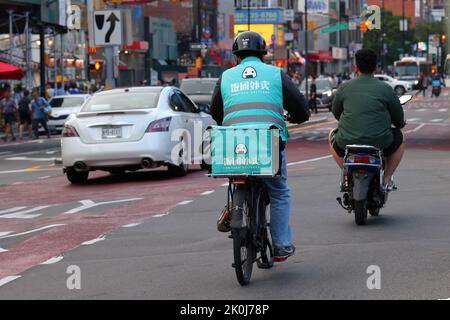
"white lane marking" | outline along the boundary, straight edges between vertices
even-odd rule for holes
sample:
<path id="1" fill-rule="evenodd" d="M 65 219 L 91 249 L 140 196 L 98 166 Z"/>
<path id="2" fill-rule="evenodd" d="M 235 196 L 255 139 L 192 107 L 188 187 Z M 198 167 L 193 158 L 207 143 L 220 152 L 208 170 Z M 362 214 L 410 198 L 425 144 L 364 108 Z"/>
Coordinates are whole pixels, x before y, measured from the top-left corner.
<path id="1" fill-rule="evenodd" d="M 124 202 L 128 202 L 141 200 L 144 198 L 129 198 L 131 199 L 116 200 L 112 201 L 108 201 L 96 203 L 91 200 L 83 200 L 79 201 L 82 205 L 82 206 L 70 210 L 62 214 L 72 214 L 92 208 L 98 206 L 109 204 Z"/>
<path id="2" fill-rule="evenodd" d="M 204 196 L 202 195 L 207 195 L 211 194 L 215 192 L 215 190 L 208 190 L 210 191 L 206 191 L 199 194 L 201 195 Z"/>
<path id="3" fill-rule="evenodd" d="M 415 110 L 415 111 L 420 112 L 424 112 L 428 109 L 423 108 L 419 109 Z"/>
<path id="4" fill-rule="evenodd" d="M 42 180 L 45 179 L 49 178 L 52 176 L 45 176 L 37 178 Z"/>
<path id="5" fill-rule="evenodd" d="M 405 121 L 407 122 L 413 122 L 421 120 L 420 118 L 410 118 Z"/>
<path id="6" fill-rule="evenodd" d="M 0 215 L 0 218 L 8 218 L 27 219 L 31 219 L 43 215 L 41 214 L 35 214 L 31 215 L 27 214 L 29 213 L 45 209 L 52 206 L 53 205 L 47 205 L 45 206 L 40 206 L 33 208 L 8 214 L 4 215 Z"/>
<path id="7" fill-rule="evenodd" d="M 429 120 L 432 122 L 441 122 L 445 119 L 442 119 L 438 118 L 440 119 L 435 119 Z"/>
<path id="8" fill-rule="evenodd" d="M 47 265 L 56 263 L 62 260 L 63 260 L 63 256 L 62 255 L 60 256 L 56 256 L 51 258 L 44 262 L 40 263 L 42 265 Z"/>
<path id="9" fill-rule="evenodd" d="M 46 154 L 53 154 L 57 152 L 57 150 L 52 150 L 54 151 L 47 151 Z"/>
<path id="10" fill-rule="evenodd" d="M 22 210 L 26 208 L 27 207 L 14 207 L 12 208 L 7 209 L 5 210 L 1 210 L 0 212 L 0 216 L 1 214 L 10 213 L 16 211 Z"/>
<path id="11" fill-rule="evenodd" d="M 132 223 L 130 224 L 124 225 L 121 227 L 126 228 L 131 228 L 139 225 L 143 223 Z"/>
<path id="12" fill-rule="evenodd" d="M 15 182 L 11 185 L 19 185 L 24 184 L 24 182 Z"/>
<path id="13" fill-rule="evenodd" d="M 6 158 L 3 160 L 14 161 L 48 161 L 54 161 L 55 159 L 54 157 L 50 158 L 38 158 L 20 157 L 12 157 L 10 158 Z"/>
<path id="14" fill-rule="evenodd" d="M 229 185 L 229 183 L 228 182 L 221 185 L 223 187 L 228 187 Z"/>
<path id="15" fill-rule="evenodd" d="M 152 216 L 154 218 L 162 217 L 167 215 L 171 212 L 165 212 L 167 213 L 159 214 Z"/>
<path id="16" fill-rule="evenodd" d="M 186 201 L 182 201 L 177 204 L 178 205 L 185 205 L 190 203 L 194 201 L 192 200 L 184 200 Z"/>
<path id="17" fill-rule="evenodd" d="M 407 131 L 404 132 L 407 133 L 416 132 L 418 131 L 425 126 L 425 123 L 423 123 L 419 125 L 415 128 Z"/>
<path id="18" fill-rule="evenodd" d="M 318 161 L 330 158 L 333 156 L 331 155 L 326 155 L 328 156 L 324 156 L 316 158 L 306 160 L 295 162 L 288 163 L 287 166 L 293 166 L 302 164 L 312 162 Z"/>
<path id="19" fill-rule="evenodd" d="M 0 253 L 5 252 L 9 251 L 7 250 L 9 249 L 4 249 L 0 247 Z"/>
<path id="20" fill-rule="evenodd" d="M 0 232 L 0 237 L 7 235 L 12 233 L 12 231 L 7 231 L 9 232 Z"/>
<path id="21" fill-rule="evenodd" d="M 103 235 L 99 237 L 88 241 L 83 242 L 82 245 L 90 245 L 98 242 L 103 241 L 106 239 L 104 235 Z"/>
<path id="22" fill-rule="evenodd" d="M 446 108 L 442 108 L 437 111 L 441 112 L 446 112 L 449 110 Z"/>
<path id="23" fill-rule="evenodd" d="M 20 236 L 32 233 L 39 231 L 41 231 L 47 229 L 53 228 L 54 227 L 63 226 L 66 224 L 52 224 L 54 225 L 50 225 L 42 227 L 28 231 L 20 233 L 7 235 L 5 236 L 1 236 L 0 239 L 3 239 L 13 237 Z"/>
<path id="24" fill-rule="evenodd" d="M 12 153 L 12 151 L 3 151 L 5 152 L 0 152 L 0 155 L 3 155 Z"/>
<path id="25" fill-rule="evenodd" d="M 18 276 L 10 276 L 0 279 L 0 287 L 4 285 L 21 277 L 20 275 Z"/>
<path id="26" fill-rule="evenodd" d="M 4 174 L 19 173 L 27 173 L 31 172 L 29 168 L 25 169 L 14 170 L 4 171 L 0 171 L 0 174 Z M 33 170 L 33 172 L 36 171 L 47 171 L 62 170 L 59 168 L 41 168 L 39 169 Z"/>

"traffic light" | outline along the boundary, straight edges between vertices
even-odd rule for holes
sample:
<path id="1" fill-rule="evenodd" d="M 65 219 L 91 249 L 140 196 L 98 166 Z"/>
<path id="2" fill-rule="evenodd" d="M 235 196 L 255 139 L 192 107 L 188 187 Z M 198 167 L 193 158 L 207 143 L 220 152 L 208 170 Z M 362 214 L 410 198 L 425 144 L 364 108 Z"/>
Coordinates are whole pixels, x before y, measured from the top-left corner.
<path id="1" fill-rule="evenodd" d="M 103 67 L 103 61 L 101 60 L 93 60 L 95 61 L 91 61 L 90 66 L 90 70 L 97 72 L 101 71 Z"/>
<path id="2" fill-rule="evenodd" d="M 447 38 L 445 34 L 442 34 L 440 38 L 441 42 L 441 44 L 445 44 L 446 42 L 446 38 Z"/>
<path id="3" fill-rule="evenodd" d="M 366 33 L 369 29 L 369 22 L 367 20 L 363 20 L 360 22 L 360 26 L 361 32 Z"/>

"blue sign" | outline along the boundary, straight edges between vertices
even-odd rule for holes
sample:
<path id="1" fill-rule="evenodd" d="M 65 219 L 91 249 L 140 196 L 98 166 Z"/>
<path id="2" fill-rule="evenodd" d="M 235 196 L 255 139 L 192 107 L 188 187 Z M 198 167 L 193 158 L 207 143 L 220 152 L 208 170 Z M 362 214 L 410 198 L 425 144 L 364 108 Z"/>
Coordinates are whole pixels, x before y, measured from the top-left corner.
<path id="1" fill-rule="evenodd" d="M 282 9 L 250 9 L 250 24 L 275 24 L 284 23 L 284 18 Z M 244 9 L 242 10 L 235 10 L 235 24 L 248 24 L 248 10 Z"/>

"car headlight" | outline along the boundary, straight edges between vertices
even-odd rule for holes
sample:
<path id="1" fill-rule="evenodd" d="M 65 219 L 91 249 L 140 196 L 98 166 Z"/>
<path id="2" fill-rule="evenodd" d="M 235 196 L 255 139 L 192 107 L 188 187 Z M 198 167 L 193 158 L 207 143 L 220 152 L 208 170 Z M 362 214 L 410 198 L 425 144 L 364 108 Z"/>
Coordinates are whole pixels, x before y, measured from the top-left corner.
<path id="1" fill-rule="evenodd" d="M 414 81 L 414 85 L 416 85 L 420 82 L 417 80 L 416 80 Z"/>
<path id="2" fill-rule="evenodd" d="M 323 92 L 323 95 L 328 96 L 328 97 L 332 95 L 332 91 L 330 90 Z"/>

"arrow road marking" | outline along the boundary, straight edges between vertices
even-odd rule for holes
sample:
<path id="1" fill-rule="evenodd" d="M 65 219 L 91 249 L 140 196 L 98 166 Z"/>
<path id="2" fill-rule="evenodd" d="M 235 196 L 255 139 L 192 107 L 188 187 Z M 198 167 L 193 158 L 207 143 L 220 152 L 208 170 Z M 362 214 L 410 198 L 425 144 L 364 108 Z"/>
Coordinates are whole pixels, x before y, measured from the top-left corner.
<path id="1" fill-rule="evenodd" d="M 45 206 L 40 206 L 33 208 L 8 214 L 4 215 L 0 215 L 0 218 L 10 218 L 27 219 L 31 219 L 43 215 L 41 214 L 28 215 L 28 213 L 29 213 L 45 209 L 52 206 L 53 205 L 47 205 Z"/>
<path id="2" fill-rule="evenodd" d="M 129 198 L 131 199 L 127 199 L 110 201 L 96 203 L 91 200 L 83 200 L 79 201 L 82 205 L 81 207 L 75 208 L 64 213 L 65 214 L 72 214 L 92 208 L 98 206 L 109 204 L 134 201 L 142 200 L 144 198 Z"/>
<path id="3" fill-rule="evenodd" d="M 0 239 L 2 239 L 19 236 L 28 234 L 48 229 L 55 227 L 62 226 L 66 225 L 64 224 L 52 224 L 54 225 L 50 225 L 42 227 L 28 231 L 20 233 L 8 235 L 0 237 Z"/>

